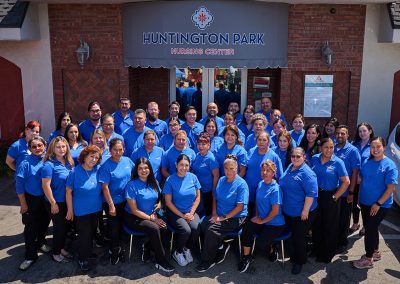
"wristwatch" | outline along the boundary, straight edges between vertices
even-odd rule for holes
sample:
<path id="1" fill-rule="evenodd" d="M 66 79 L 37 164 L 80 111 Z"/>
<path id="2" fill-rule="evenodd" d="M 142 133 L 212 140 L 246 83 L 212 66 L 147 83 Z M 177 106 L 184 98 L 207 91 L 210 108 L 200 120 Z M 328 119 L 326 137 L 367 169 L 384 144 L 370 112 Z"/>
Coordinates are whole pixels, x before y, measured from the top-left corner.
<path id="1" fill-rule="evenodd" d="M 332 198 L 336 203 L 337 199 L 335 195 L 332 195 Z"/>
<path id="2" fill-rule="evenodd" d="M 377 201 L 376 200 L 375 204 L 380 207 L 383 205 Z"/>

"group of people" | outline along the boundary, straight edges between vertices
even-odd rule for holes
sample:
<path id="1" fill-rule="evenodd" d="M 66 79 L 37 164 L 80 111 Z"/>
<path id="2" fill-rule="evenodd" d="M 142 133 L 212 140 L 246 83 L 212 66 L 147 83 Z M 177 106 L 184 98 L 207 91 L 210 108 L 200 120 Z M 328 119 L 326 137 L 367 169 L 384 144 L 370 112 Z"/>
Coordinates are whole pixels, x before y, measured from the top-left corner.
<path id="1" fill-rule="evenodd" d="M 138 109 L 132 111 L 129 99 L 121 97 L 119 110 L 112 114 L 102 115 L 100 102 L 91 102 L 88 107 L 88 118 L 79 124 L 75 124 L 70 114 L 64 112 L 59 117 L 56 129 L 47 141 L 40 136 L 40 122 L 31 121 L 27 124 L 23 134 L 9 149 L 6 162 L 16 173 L 16 190 L 20 201 L 25 241 L 25 259 L 19 268 L 27 270 L 37 258 L 38 249 L 47 252 L 51 249 L 46 243 L 46 232 L 51 218 L 53 225 L 52 259 L 60 263 L 69 262 L 73 257 L 65 246 L 66 232 L 74 226 L 78 234 L 78 264 L 83 271 L 89 270 L 93 244 L 97 230 L 109 240 L 110 263 L 117 264 L 123 255 L 120 243 L 123 225 L 146 234 L 147 238 L 142 247 L 142 261 L 149 261 L 153 252 L 157 268 L 167 272 L 174 271 L 167 254 L 169 230 L 173 230 L 176 237 L 172 257 L 181 267 L 193 262 L 192 250 L 202 234 L 201 256 L 196 271 L 203 272 L 224 261 L 231 245 L 224 240 L 232 233 L 241 234 L 243 252 L 238 267 L 239 272 L 245 272 L 254 260 L 252 253 L 253 240 L 257 236 L 257 246 L 268 254 L 270 261 L 277 260 L 277 249 L 273 241 L 288 229 L 291 233 L 291 258 L 293 275 L 300 273 L 308 257 L 315 257 L 318 262 L 329 263 L 338 251 L 343 252 L 347 246 L 349 230 L 360 230 L 359 216 L 361 211 L 366 254 L 352 264 L 357 268 L 372 268 L 374 261 L 380 260 L 378 228 L 393 202 L 393 190 L 398 181 L 396 165 L 384 155 L 385 141 L 380 137 L 375 137 L 371 125 L 364 122 L 358 125 L 353 143 L 349 139 L 349 127 L 340 124 L 336 118 L 330 119 L 322 129 L 316 124 L 306 125 L 302 114 L 295 114 L 289 124 L 279 109 L 272 109 L 271 98 L 262 98 L 262 109 L 257 113 L 252 105 L 245 106 L 242 116 L 238 103 L 234 101 L 229 103 L 227 112 L 220 118 L 217 103 L 208 103 L 207 115 L 197 122 L 197 109 L 189 105 L 185 112 L 185 122 L 179 119 L 180 104 L 175 101 L 169 104 L 169 117 L 164 121 L 159 118 L 159 108 L 157 102 L 149 102 L 146 110 Z M 311 252 L 306 245 L 311 238 L 313 243 Z M 106 230 L 103 222 L 103 211 L 107 221 Z M 354 222 L 350 228 L 351 214 Z"/>

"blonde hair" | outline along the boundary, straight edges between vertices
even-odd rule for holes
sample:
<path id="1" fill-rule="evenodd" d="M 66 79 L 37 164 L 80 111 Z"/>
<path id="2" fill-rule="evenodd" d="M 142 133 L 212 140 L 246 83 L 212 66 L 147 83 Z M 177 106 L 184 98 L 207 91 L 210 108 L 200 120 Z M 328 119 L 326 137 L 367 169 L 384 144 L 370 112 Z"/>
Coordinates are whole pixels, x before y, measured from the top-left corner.
<path id="1" fill-rule="evenodd" d="M 268 160 L 263 161 L 261 165 L 261 169 L 265 168 L 263 167 L 267 167 L 270 168 L 275 174 L 277 171 L 277 167 L 275 163 L 271 160 L 267 159 Z"/>
<path id="2" fill-rule="evenodd" d="M 74 162 L 71 156 L 69 143 L 68 142 L 65 138 L 61 136 L 58 136 L 53 139 L 52 140 L 49 145 L 46 153 L 43 159 L 44 162 L 55 158 L 55 149 L 56 143 L 61 142 L 62 142 L 65 144 L 66 148 L 66 152 L 64 156 L 63 157 L 67 163 L 68 162 L 72 167 L 74 166 Z"/>

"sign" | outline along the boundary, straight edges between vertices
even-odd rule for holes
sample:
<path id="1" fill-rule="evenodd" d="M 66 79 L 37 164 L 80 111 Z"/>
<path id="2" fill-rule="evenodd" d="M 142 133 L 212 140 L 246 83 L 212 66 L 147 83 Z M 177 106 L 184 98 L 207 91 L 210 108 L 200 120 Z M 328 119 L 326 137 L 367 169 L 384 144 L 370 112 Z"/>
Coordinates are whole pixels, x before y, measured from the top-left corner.
<path id="1" fill-rule="evenodd" d="M 288 5 L 283 3 L 265 3 L 253 1 L 162 1 L 152 2 L 142 2 L 128 3 L 123 5 L 124 62 L 126 66 L 159 67 L 205 67 L 209 68 L 234 66 L 235 67 L 261 68 L 274 67 L 287 67 L 288 23 Z"/>
<path id="2" fill-rule="evenodd" d="M 333 81 L 333 75 L 305 75 L 304 103 L 304 117 L 331 117 L 332 107 Z"/>
<path id="3" fill-rule="evenodd" d="M 253 82 L 253 88 L 261 88 L 268 89 L 269 87 L 270 81 L 270 77 L 254 77 Z"/>

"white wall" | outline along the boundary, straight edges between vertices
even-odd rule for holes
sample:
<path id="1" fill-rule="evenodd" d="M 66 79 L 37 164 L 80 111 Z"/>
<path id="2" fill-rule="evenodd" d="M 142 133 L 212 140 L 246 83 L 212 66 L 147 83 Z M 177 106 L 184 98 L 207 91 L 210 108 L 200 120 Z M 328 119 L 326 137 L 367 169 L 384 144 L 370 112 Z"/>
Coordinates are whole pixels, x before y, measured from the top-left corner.
<path id="1" fill-rule="evenodd" d="M 381 20 L 380 15 L 381 9 L 386 9 L 385 5 L 375 4 L 367 5 L 367 11 L 365 29 L 364 46 L 359 106 L 358 118 L 358 122 L 367 121 L 373 126 L 375 134 L 380 136 L 387 137 L 389 133 L 389 129 L 393 89 L 393 85 L 394 73 L 400 69 L 400 44 L 396 43 L 378 43 L 378 40 Z"/>
<path id="2" fill-rule="evenodd" d="M 29 9 L 36 10 L 38 14 L 39 25 L 40 29 L 40 40 L 34 41 L 0 41 L 0 56 L 1 56 L 17 65 L 21 69 L 22 77 L 23 92 L 25 116 L 25 122 L 32 120 L 39 120 L 42 125 L 42 134 L 46 139 L 55 128 L 54 115 L 54 108 L 53 89 L 50 44 L 48 16 L 47 4 L 30 3 Z"/>

